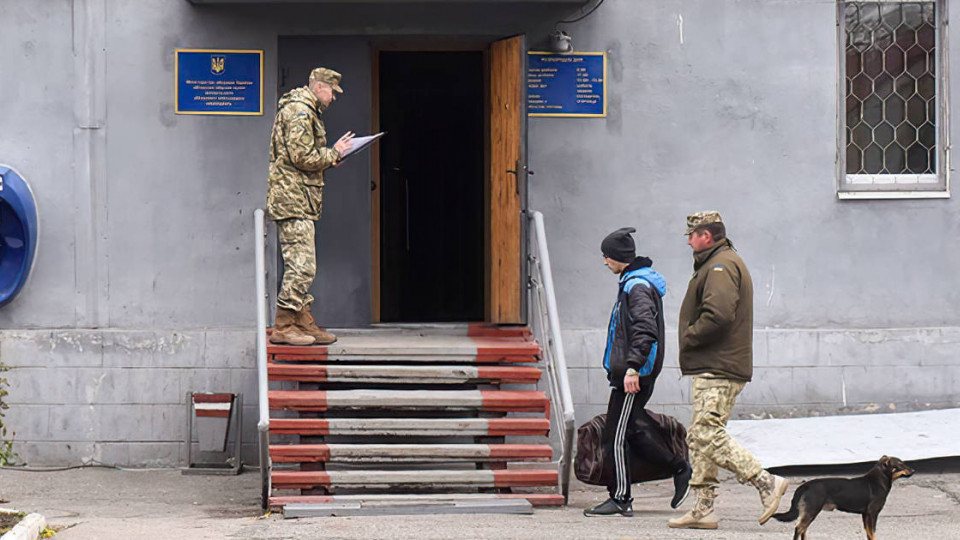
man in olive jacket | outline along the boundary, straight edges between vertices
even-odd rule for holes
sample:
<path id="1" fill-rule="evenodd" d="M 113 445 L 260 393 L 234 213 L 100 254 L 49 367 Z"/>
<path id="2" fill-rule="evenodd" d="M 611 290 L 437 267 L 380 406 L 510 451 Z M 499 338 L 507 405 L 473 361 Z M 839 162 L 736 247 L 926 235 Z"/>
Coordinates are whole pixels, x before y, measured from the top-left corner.
<path id="1" fill-rule="evenodd" d="M 310 74 L 307 86 L 295 88 L 280 98 L 271 137 L 267 200 L 267 218 L 276 221 L 284 269 L 280 291 L 277 297 L 277 314 L 270 342 L 278 344 L 302 345 L 327 344 L 336 341 L 336 337 L 316 326 L 309 309 L 314 297 L 308 293 L 316 274 L 315 223 L 321 217 L 324 170 L 338 165 L 341 155 L 349 149 L 352 133 L 347 133 L 331 148 L 326 147 L 326 133 L 321 114 L 343 91 L 340 86 L 341 74 L 328 68 L 315 68 Z"/>
<path id="2" fill-rule="evenodd" d="M 718 466 L 734 472 L 741 483 L 751 483 L 759 492 L 763 509 L 758 523 L 763 524 L 776 512 L 781 498 L 787 488 L 787 481 L 764 470 L 757 459 L 730 436 L 726 429 L 736 398 L 752 377 L 753 289 L 750 273 L 726 236 L 725 227 L 718 212 L 708 211 L 688 216 L 686 234 L 694 256 L 694 271 L 681 306 L 678 325 L 679 341 L 679 362 L 683 375 L 693 376 L 693 416 L 687 437 L 693 471 L 689 487 L 698 495 L 695 507 L 682 517 L 668 521 L 671 528 L 716 529 L 718 521 L 713 508 L 716 495 Z"/>

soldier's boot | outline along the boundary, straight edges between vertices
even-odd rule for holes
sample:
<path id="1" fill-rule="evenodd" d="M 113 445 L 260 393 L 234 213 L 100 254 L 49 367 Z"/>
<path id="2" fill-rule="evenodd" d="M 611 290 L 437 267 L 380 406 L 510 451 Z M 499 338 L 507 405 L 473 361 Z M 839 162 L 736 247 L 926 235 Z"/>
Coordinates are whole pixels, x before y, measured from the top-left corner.
<path id="1" fill-rule="evenodd" d="M 770 519 L 777 510 L 782 497 L 786 491 L 788 486 L 788 481 L 781 477 L 770 474 L 767 470 L 763 470 L 749 482 L 758 490 L 763 508 L 762 514 L 759 519 L 759 524 L 762 525 Z"/>
<path id="2" fill-rule="evenodd" d="M 301 332 L 314 338 L 316 345 L 327 345 L 338 341 L 336 336 L 318 327 L 310 311 L 310 305 L 306 303 L 299 312 L 296 312 L 296 327 Z"/>
<path id="3" fill-rule="evenodd" d="M 269 341 L 274 344 L 281 344 L 303 346 L 313 345 L 316 341 L 313 337 L 302 332 L 296 325 L 297 312 L 290 309 L 278 307 L 274 326 Z"/>
<path id="4" fill-rule="evenodd" d="M 712 488 L 699 488 L 694 490 L 698 496 L 694 508 L 679 518 L 669 520 L 668 524 L 671 528 L 694 529 L 718 529 L 718 520 L 714 511 L 714 507 L 715 493 Z"/>

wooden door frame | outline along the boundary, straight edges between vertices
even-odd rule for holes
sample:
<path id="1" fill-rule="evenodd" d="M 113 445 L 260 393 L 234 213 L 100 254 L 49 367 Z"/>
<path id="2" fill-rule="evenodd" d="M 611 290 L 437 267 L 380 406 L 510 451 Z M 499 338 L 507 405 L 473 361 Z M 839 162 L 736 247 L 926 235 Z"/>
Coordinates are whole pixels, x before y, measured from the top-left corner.
<path id="1" fill-rule="evenodd" d="M 380 53 L 393 51 L 404 52 L 481 52 L 483 56 L 484 134 L 484 224 L 488 223 L 490 218 L 489 211 L 489 128 L 490 115 L 489 92 L 489 71 L 488 48 L 497 39 L 487 39 L 448 37 L 419 37 L 415 38 L 394 38 L 371 41 L 372 66 L 371 81 L 371 133 L 379 133 L 380 98 L 379 61 Z M 371 323 L 378 323 L 381 319 L 381 236 L 380 232 L 381 220 L 380 190 L 381 172 L 380 151 L 372 151 L 371 175 Z M 490 263 L 489 243 L 484 237 L 484 321 L 490 321 L 489 305 L 490 289 L 488 275 Z"/>

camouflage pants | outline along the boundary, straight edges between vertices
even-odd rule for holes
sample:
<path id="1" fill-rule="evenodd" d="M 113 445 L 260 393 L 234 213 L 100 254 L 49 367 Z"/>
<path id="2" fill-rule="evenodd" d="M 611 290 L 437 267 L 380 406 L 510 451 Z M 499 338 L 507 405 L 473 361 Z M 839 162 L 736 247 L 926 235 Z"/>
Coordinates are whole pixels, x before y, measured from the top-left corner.
<path id="1" fill-rule="evenodd" d="M 283 263 L 283 276 L 280 291 L 277 298 L 277 307 L 299 311 L 315 299 L 308 293 L 316 275 L 315 227 L 314 221 L 305 219 L 287 219 L 276 222 L 279 234 L 279 240 Z"/>
<path id="2" fill-rule="evenodd" d="M 761 472 L 762 468 L 758 460 L 729 435 L 726 429 L 736 398 L 744 387 L 746 383 L 716 377 L 708 374 L 693 377 L 693 391 L 694 411 L 692 421 L 687 434 L 687 440 L 693 472 L 690 484 L 691 488 L 705 488 L 715 492 L 718 481 L 718 466 L 733 472 L 741 483 L 746 482 Z"/>

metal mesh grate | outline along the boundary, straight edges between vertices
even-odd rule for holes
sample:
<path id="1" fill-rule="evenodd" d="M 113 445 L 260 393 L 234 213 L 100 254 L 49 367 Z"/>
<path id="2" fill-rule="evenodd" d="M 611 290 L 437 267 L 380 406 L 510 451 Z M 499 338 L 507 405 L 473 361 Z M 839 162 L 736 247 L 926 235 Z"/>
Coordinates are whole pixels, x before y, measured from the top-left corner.
<path id="1" fill-rule="evenodd" d="M 845 2 L 846 168 L 847 174 L 935 174 L 937 165 L 936 154 L 936 15 L 934 2 L 888 2 Z"/>

